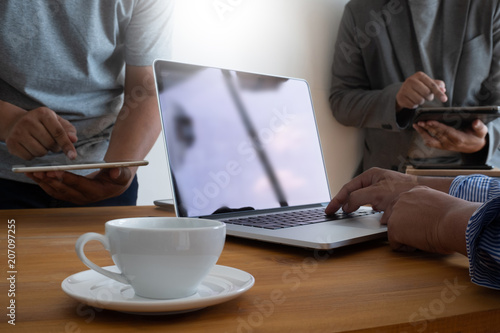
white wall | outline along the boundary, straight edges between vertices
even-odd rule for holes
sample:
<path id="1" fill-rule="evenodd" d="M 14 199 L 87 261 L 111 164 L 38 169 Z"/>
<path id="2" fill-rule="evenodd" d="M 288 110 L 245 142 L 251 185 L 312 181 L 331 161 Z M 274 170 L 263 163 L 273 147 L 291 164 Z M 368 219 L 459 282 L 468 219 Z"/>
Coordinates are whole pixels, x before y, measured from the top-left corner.
<path id="1" fill-rule="evenodd" d="M 330 70 L 337 27 L 345 4 L 348 0 L 179 0 L 176 5 L 173 60 L 246 71 L 307 79 L 310 85 L 327 166 L 332 194 L 336 193 L 344 183 L 350 179 L 359 161 L 361 153 L 361 144 L 360 135 L 357 130 L 339 125 L 331 114 L 328 103 L 328 93 L 330 81 Z M 149 156 L 150 166 L 141 168 L 139 172 L 140 187 L 138 205 L 151 205 L 153 200 L 172 197 L 167 170 L 167 165 L 162 142 L 157 142 Z"/>

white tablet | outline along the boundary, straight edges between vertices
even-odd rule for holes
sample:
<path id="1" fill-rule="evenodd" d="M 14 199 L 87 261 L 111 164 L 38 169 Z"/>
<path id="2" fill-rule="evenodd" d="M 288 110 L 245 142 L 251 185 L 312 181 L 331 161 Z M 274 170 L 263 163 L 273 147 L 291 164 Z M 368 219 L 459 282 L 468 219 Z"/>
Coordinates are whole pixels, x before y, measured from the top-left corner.
<path id="1" fill-rule="evenodd" d="M 140 161 L 131 161 L 109 162 L 101 161 L 74 163 L 76 164 L 52 165 L 44 165 L 22 166 L 16 166 L 12 167 L 12 171 L 18 173 L 37 172 L 60 171 L 74 170 L 91 169 L 115 168 L 120 167 L 124 167 L 143 166 L 148 165 L 149 161 L 142 160 Z"/>

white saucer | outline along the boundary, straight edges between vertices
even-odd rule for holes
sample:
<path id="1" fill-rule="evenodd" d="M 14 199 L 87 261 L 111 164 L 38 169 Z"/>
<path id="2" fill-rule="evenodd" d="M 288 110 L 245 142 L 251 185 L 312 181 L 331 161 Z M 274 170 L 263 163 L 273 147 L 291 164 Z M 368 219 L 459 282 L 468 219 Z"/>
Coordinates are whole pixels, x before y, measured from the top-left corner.
<path id="1" fill-rule="evenodd" d="M 63 281 L 61 287 L 65 293 L 83 303 L 94 307 L 125 312 L 144 314 L 168 314 L 198 310 L 205 307 L 222 303 L 237 297 L 251 288 L 255 281 L 252 275 L 241 270 L 225 266 L 216 265 L 200 285 L 196 294 L 185 298 L 177 299 L 160 300 L 144 298 L 136 296 L 131 286 L 110 279 L 92 270 L 84 271 L 70 276 Z M 106 269 L 118 272 L 117 266 L 110 266 Z"/>

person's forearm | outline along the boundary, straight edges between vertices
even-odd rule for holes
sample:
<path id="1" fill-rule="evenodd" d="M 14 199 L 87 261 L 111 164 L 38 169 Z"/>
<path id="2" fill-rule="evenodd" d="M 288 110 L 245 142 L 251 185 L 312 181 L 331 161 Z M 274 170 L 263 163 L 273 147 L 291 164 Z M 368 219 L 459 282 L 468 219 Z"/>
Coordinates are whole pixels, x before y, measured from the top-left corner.
<path id="1" fill-rule="evenodd" d="M 429 187 L 433 189 L 438 190 L 445 193 L 449 193 L 449 190 L 452 183 L 454 179 L 454 177 L 433 177 L 421 176 L 417 176 L 417 181 L 418 185 L 421 185 Z"/>
<path id="2" fill-rule="evenodd" d="M 112 133 L 108 150 L 105 157 L 105 161 L 128 160 L 132 160 L 143 159 L 148 153 L 154 144 L 160 132 L 161 126 L 156 95 L 154 88 L 144 83 L 153 78 L 152 70 L 150 68 L 136 67 L 127 67 L 126 77 L 125 100 L 124 105 L 119 114 Z"/>
<path id="3" fill-rule="evenodd" d="M 399 130 L 399 124 L 397 124 L 395 105 L 395 95 L 399 87 L 400 83 L 392 84 L 381 90 L 356 89 L 348 88 L 340 83 L 332 87 L 329 99 L 332 112 L 337 121 L 346 126 L 351 126 L 359 128 L 370 128 L 385 129 L 389 130 L 388 124 L 391 124 L 391 129 L 395 131 Z M 333 78 L 335 80 L 342 80 Z"/>
<path id="4" fill-rule="evenodd" d="M 465 236 L 468 223 L 472 215 L 481 205 L 481 203 L 466 202 L 462 205 L 448 211 L 439 227 L 439 239 L 442 245 L 451 252 L 457 252 L 467 256 L 466 236 Z"/>
<path id="5" fill-rule="evenodd" d="M 114 127 L 109 146 L 105 158 L 106 161 L 128 160 L 136 160 L 143 159 L 148 153 L 154 144 L 160 132 L 161 128 L 159 117 L 157 110 L 157 102 L 153 103 L 145 103 L 144 107 L 130 111 L 126 111 L 122 110 Z M 120 120 L 120 115 L 123 115 L 123 120 Z"/>
<path id="6" fill-rule="evenodd" d="M 27 112 L 27 111 L 14 105 L 4 101 L 0 101 L 0 141 L 4 143 L 7 138 L 8 134 L 14 123 Z"/>

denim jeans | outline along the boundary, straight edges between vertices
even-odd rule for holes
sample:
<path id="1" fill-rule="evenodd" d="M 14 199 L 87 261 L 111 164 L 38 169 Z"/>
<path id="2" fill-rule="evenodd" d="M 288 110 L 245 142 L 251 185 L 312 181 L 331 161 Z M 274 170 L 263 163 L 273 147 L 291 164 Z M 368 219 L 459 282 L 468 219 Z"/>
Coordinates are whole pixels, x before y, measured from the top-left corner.
<path id="1" fill-rule="evenodd" d="M 37 185 L 9 180 L 0 179 L 0 209 L 14 209 L 37 208 L 52 208 L 75 207 L 90 207 L 113 206 L 119 206 L 136 205 L 138 186 L 137 176 L 136 175 L 129 188 L 121 195 L 83 206 L 60 200 L 55 199 L 50 196 Z"/>

